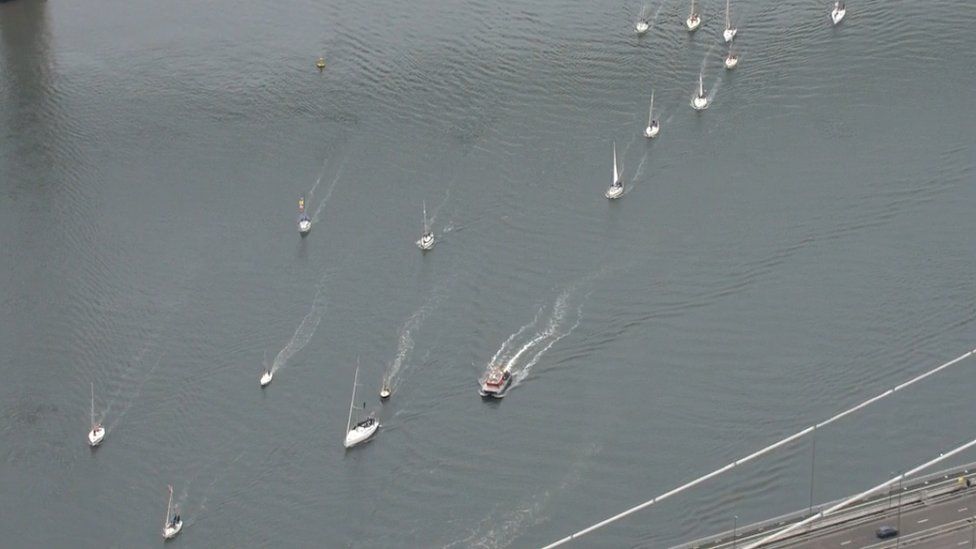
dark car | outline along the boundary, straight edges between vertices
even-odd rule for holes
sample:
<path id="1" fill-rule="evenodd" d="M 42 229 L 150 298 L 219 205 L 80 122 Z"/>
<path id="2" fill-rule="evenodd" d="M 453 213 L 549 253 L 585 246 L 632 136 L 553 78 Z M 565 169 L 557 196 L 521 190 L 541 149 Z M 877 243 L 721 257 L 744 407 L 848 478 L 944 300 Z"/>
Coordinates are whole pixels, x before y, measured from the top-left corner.
<path id="1" fill-rule="evenodd" d="M 880 527 L 876 532 L 877 538 L 882 539 L 886 539 L 894 537 L 898 535 L 898 531 L 895 527 L 885 525 Z"/>

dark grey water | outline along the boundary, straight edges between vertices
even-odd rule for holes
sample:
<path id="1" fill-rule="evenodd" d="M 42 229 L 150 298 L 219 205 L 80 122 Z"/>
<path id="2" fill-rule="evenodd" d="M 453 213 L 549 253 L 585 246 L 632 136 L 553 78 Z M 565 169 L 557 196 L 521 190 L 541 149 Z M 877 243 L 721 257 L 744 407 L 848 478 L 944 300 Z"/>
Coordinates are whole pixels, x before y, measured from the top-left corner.
<path id="1" fill-rule="evenodd" d="M 649 2 L 655 25 L 643 39 L 631 32 L 640 2 L 82 2 L 22 0 L 0 4 L 0 251 L 0 376 L 0 526 L 6 547 L 137 547 L 159 544 L 169 482 L 187 523 L 177 546 L 528 547 L 542 545 L 689 480 L 976 346 L 975 64 L 968 53 L 976 12 L 967 2 L 850 1 L 847 19 L 836 29 L 827 24 L 828 1 L 733 2 L 741 64 L 733 74 L 721 68 L 721 0 L 703 1 L 704 27 L 691 37 L 682 29 L 685 1 Z M 967 362 L 818 433 L 816 500 L 827 500 L 867 486 L 972 437 L 973 362 Z M 730 526 L 808 505 L 809 445 L 796 444 L 586 538 L 585 547 L 664 546 Z M 357 357 L 362 366 L 359 398 L 378 410 L 384 427 L 375 442 L 345 453 L 341 444 Z M 512 361 L 519 380 L 503 403 L 484 403 L 476 396 L 476 381 L 493 357 Z M 615 139 L 629 193 L 616 204 L 603 199 Z M 96 387 L 96 412 L 110 431 L 94 453 L 85 445 L 91 381 Z M 440 241 L 426 256 L 415 248 L 425 199 Z M 316 222 L 307 240 L 295 233 L 295 198 L 305 191 Z M 652 85 L 663 130 L 652 144 L 640 137 Z M 714 103 L 700 115 L 688 106 L 701 67 Z M 272 386 L 261 392 L 257 383 L 265 353 L 280 366 Z M 375 393 L 386 372 L 395 372 L 396 395 L 382 406 Z M 321 54 L 329 64 L 321 75 L 312 64 Z"/>

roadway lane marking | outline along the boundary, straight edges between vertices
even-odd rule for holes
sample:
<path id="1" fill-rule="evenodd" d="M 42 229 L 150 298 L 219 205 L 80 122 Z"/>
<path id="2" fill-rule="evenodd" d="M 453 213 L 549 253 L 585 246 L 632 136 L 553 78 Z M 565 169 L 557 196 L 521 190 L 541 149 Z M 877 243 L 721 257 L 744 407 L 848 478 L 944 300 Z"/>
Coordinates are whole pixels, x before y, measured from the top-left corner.
<path id="1" fill-rule="evenodd" d="M 929 519 L 927 518 L 925 519 L 921 519 L 916 522 L 919 524 L 921 524 L 929 521 Z"/>
<path id="2" fill-rule="evenodd" d="M 958 512 L 964 512 L 968 510 L 968 507 L 965 507 L 958 509 Z"/>

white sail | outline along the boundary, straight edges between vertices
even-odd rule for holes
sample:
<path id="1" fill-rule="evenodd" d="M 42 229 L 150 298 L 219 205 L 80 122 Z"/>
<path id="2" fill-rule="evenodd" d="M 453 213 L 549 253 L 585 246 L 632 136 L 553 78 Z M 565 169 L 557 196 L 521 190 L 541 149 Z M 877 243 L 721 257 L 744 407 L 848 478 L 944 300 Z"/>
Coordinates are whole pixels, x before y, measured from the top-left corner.
<path id="1" fill-rule="evenodd" d="M 617 163 L 617 159 L 615 147 L 615 141 L 613 144 L 613 179 L 611 183 L 616 184 L 620 181 Z"/>
<path id="2" fill-rule="evenodd" d="M 700 72 L 699 83 L 699 88 L 698 97 L 704 97 L 703 81 L 703 77 L 701 73 Z"/>
<path id="3" fill-rule="evenodd" d="M 653 122 L 653 112 L 654 96 L 654 92 L 652 89 L 651 103 L 650 101 L 649 113 L 648 126 L 651 126 Z"/>
<path id="4" fill-rule="evenodd" d="M 357 367 L 354 379 L 354 383 L 350 406 L 349 413 L 347 421 L 347 425 L 346 434 L 351 430 L 351 423 L 352 415 L 355 399 L 355 394 L 356 386 L 358 382 L 358 373 L 359 369 L 358 358 L 357 360 Z"/>

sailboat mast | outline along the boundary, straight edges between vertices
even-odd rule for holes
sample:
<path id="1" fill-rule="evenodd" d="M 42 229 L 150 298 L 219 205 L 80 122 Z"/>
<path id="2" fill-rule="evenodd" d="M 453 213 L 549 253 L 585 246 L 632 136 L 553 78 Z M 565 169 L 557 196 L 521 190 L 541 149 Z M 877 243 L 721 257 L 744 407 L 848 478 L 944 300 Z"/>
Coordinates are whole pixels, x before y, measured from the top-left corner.
<path id="1" fill-rule="evenodd" d="M 619 179 L 615 146 L 615 140 L 613 143 L 613 184 L 617 183 Z"/>
<path id="2" fill-rule="evenodd" d="M 730 21 L 730 0 L 726 0 L 726 29 L 730 29 L 731 28 Z"/>
<path id="3" fill-rule="evenodd" d="M 691 3 L 691 16 L 694 16 L 695 12 L 695 0 L 692 0 Z"/>
<path id="4" fill-rule="evenodd" d="M 164 528 L 169 525 L 169 522 L 171 514 L 171 506 L 173 494 L 173 489 L 172 485 L 168 485 L 169 493 L 169 498 L 167 506 L 166 516 L 164 520 Z"/>
<path id="5" fill-rule="evenodd" d="M 356 386 L 358 382 L 358 373 L 359 369 L 358 360 L 357 361 L 357 367 L 354 380 L 354 385 L 351 400 L 348 419 L 347 420 L 347 427 L 346 432 L 349 433 L 351 426 L 351 420 L 353 408 L 355 400 L 355 392 Z"/>
<path id="6" fill-rule="evenodd" d="M 703 77 L 701 73 L 700 72 L 699 85 L 699 97 L 703 97 L 704 95 L 703 82 Z"/>
<path id="7" fill-rule="evenodd" d="M 93 381 L 91 384 L 91 423 L 93 430 L 95 425 L 94 416 L 94 404 L 93 385 Z"/>
<path id="8" fill-rule="evenodd" d="M 652 89 L 652 93 L 651 100 L 649 110 L 649 117 L 648 126 L 652 125 L 653 117 L 653 112 L 654 96 L 654 92 Z"/>
<path id="9" fill-rule="evenodd" d="M 424 200 L 423 202 L 423 227 L 424 233 L 422 234 L 427 234 L 428 230 L 428 227 L 426 213 L 426 205 Z"/>

